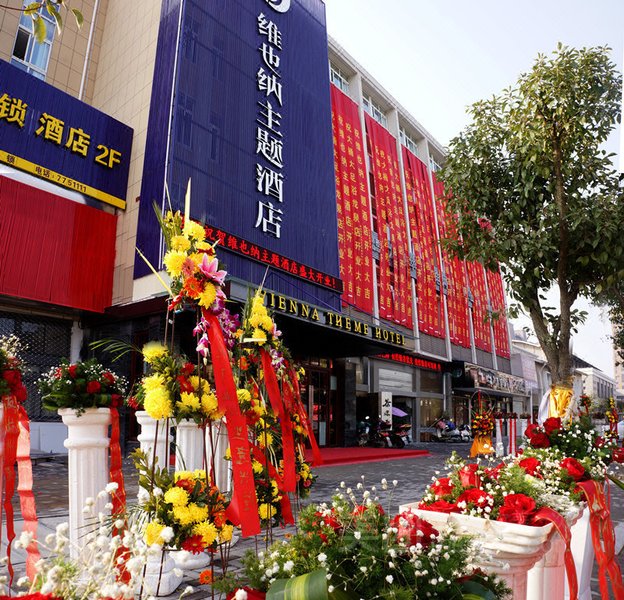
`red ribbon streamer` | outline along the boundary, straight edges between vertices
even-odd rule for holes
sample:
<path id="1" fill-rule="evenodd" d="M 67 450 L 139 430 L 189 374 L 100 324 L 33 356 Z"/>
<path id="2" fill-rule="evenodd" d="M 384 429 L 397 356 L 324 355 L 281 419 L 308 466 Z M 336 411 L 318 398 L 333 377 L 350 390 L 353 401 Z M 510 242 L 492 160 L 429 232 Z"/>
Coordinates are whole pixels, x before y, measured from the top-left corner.
<path id="1" fill-rule="evenodd" d="M 278 381 L 273 367 L 271 358 L 267 351 L 263 349 L 260 350 L 265 383 L 271 405 L 274 411 L 280 420 L 282 436 L 284 470 L 284 474 L 282 484 L 282 491 L 287 493 L 296 491 L 296 476 L 294 443 L 292 429 L 292 425 L 289 414 L 286 413 L 280 392 Z"/>
<path id="2" fill-rule="evenodd" d="M 307 436 L 310 442 L 313 456 L 312 466 L 318 466 L 323 464 L 323 459 L 319 448 L 310 422 L 306 411 L 302 403 L 300 393 L 297 376 L 293 368 L 289 367 L 289 378 L 294 390 L 294 398 L 299 416 L 301 420 Z"/>
<path id="3" fill-rule="evenodd" d="M 533 517 L 533 524 L 539 526 L 543 521 L 552 523 L 564 542 L 565 546 L 564 559 L 570 597 L 569 600 L 578 600 L 578 584 L 575 563 L 570 547 L 571 539 L 571 532 L 570 528 L 563 517 L 557 512 L 549 507 L 543 507 L 537 511 Z"/>
<path id="4" fill-rule="evenodd" d="M 275 480 L 280 490 L 283 489 L 283 481 L 273 464 L 268 461 L 262 449 L 257 446 L 252 446 L 252 451 L 255 459 L 262 464 L 263 467 L 267 469 L 271 478 Z M 285 524 L 294 524 L 294 519 L 288 494 L 284 491 L 280 503 L 282 510 L 282 516 Z"/>
<path id="5" fill-rule="evenodd" d="M 610 599 L 607 575 L 611 581 L 614 600 L 624 600 L 624 586 L 620 569 L 615 557 L 615 537 L 609 508 L 607 504 L 602 484 L 592 480 L 577 483 L 587 499 L 590 515 L 590 525 L 594 549 L 598 566 L 599 585 L 602 599 L 606 600 Z"/>
<path id="6" fill-rule="evenodd" d="M 109 444 L 110 459 L 109 478 L 111 482 L 117 483 L 117 488 L 116 492 L 112 494 L 112 516 L 115 517 L 124 513 L 126 504 L 126 496 L 122 466 L 120 442 L 120 434 L 119 413 L 116 408 L 111 408 L 111 436 Z"/>
<path id="7" fill-rule="evenodd" d="M 226 423 L 232 458 L 234 491 L 231 506 L 226 513 L 234 518 L 240 518 L 241 532 L 243 537 L 253 536 L 261 532 L 250 452 L 246 421 L 240 410 L 230 360 L 219 321 L 215 315 L 202 308 L 202 315 L 209 325 L 207 333 L 210 345 L 219 408 L 225 413 Z"/>
<path id="8" fill-rule="evenodd" d="M 38 521 L 36 513 L 36 506 L 33 490 L 32 464 L 30 457 L 30 431 L 28 415 L 22 405 L 12 396 L 7 396 L 3 399 L 4 407 L 4 421 L 2 425 L 5 433 L 5 442 L 2 466 L 5 484 L 4 510 L 6 514 L 7 548 L 8 570 L 11 584 L 13 580 L 14 572 L 11 562 L 11 545 L 15 537 L 14 516 L 12 501 L 15 490 L 15 465 L 17 464 L 18 485 L 17 489 L 20 502 L 20 509 L 23 520 L 23 531 L 31 533 L 33 541 L 27 546 L 26 573 L 32 581 L 36 574 L 36 563 L 41 559 L 36 539 Z"/>

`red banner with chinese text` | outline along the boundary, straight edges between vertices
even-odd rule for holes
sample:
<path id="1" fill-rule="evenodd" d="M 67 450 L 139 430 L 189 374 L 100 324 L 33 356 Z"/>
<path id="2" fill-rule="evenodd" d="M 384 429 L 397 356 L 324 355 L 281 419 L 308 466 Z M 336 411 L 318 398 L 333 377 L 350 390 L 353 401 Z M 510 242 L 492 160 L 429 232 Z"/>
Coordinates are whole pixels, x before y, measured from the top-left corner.
<path id="1" fill-rule="evenodd" d="M 370 167 L 374 182 L 374 187 L 371 191 L 373 202 L 373 228 L 377 232 L 380 244 L 378 282 L 379 316 L 409 328 L 413 327 L 412 312 L 411 283 L 409 265 L 409 251 L 407 242 L 406 219 L 401 189 L 396 140 L 388 131 L 366 113 L 365 118 L 369 145 Z"/>
<path id="2" fill-rule="evenodd" d="M 340 271 L 344 286 L 343 301 L 345 305 L 352 305 L 369 314 L 373 314 L 373 274 L 372 241 L 368 187 L 364 149 L 360 125 L 358 106 L 335 86 L 331 84 L 332 120 L 333 132 L 339 243 Z"/>
<path id="3" fill-rule="evenodd" d="M 494 334 L 494 341 L 497 355 L 506 358 L 510 358 L 510 348 L 508 326 L 506 316 L 506 307 L 504 287 L 500 271 L 494 271 L 486 270 L 487 283 L 488 287 L 490 302 L 493 313 L 492 323 Z"/>
<path id="4" fill-rule="evenodd" d="M 449 326 L 449 334 L 451 342 L 463 347 L 470 347 L 470 339 L 468 319 L 468 304 L 466 271 L 464 262 L 455 257 L 451 257 L 447 251 L 442 246 L 442 259 L 448 288 L 447 299 L 447 307 Z M 446 209 L 445 194 L 443 183 L 437 180 L 434 172 L 433 177 L 439 233 L 441 241 L 446 238 L 453 239 L 458 235 L 453 217 Z"/>
<path id="5" fill-rule="evenodd" d="M 475 347 L 488 352 L 492 351 L 491 341 L 490 320 L 487 301 L 487 294 L 485 280 L 485 272 L 482 264 L 477 262 L 467 261 L 466 266 L 468 277 L 468 286 L 473 298 L 472 311 L 472 321 Z"/>
<path id="6" fill-rule="evenodd" d="M 434 211 L 428 170 L 425 164 L 406 148 L 402 147 L 404 171 L 407 199 L 409 222 L 413 251 L 416 263 L 417 279 L 416 286 L 418 302 L 418 323 L 419 331 L 438 338 L 444 338 L 445 334 L 444 312 L 440 281 L 440 268 Z M 438 274 L 438 281 L 436 284 L 436 274 Z"/>

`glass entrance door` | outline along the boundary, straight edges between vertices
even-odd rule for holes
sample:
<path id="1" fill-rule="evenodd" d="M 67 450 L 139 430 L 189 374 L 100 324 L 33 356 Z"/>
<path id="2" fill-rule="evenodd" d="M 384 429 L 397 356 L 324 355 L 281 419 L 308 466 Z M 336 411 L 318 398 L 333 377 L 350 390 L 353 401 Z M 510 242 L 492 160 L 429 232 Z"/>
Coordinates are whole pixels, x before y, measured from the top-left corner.
<path id="1" fill-rule="evenodd" d="M 331 362 L 325 359 L 310 359 L 308 363 L 303 363 L 305 375 L 301 383 L 301 395 L 302 401 L 307 410 L 317 442 L 319 446 L 334 446 L 337 442 L 336 421 L 332 399 L 335 394 L 330 387 L 332 368 Z"/>

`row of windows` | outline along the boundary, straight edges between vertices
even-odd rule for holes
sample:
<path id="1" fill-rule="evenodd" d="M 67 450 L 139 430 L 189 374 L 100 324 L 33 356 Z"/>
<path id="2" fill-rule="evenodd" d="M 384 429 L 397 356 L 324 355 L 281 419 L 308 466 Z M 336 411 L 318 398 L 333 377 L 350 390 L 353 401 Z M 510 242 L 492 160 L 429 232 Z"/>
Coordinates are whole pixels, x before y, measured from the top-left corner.
<path id="1" fill-rule="evenodd" d="M 19 23 L 11 60 L 12 64 L 40 79 L 45 79 L 49 61 L 55 28 L 55 24 L 52 18 L 42 6 L 39 10 L 39 17 L 45 21 L 46 29 L 46 39 L 42 42 L 37 42 L 32 31 L 33 27 L 32 18 L 22 13 Z M 31 4 L 30 0 L 24 0 L 23 7 Z"/>

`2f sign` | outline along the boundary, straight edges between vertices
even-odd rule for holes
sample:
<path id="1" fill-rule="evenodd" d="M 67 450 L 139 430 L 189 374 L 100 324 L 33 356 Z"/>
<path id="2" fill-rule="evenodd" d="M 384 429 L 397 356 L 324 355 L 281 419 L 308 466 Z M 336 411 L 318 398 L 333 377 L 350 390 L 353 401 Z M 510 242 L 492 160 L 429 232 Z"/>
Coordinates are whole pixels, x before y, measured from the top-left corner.
<path id="1" fill-rule="evenodd" d="M 286 13 L 289 9 L 291 4 L 291 0 L 266 0 L 267 4 L 276 11 L 282 13 Z"/>

